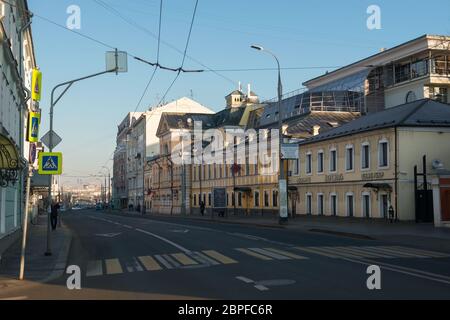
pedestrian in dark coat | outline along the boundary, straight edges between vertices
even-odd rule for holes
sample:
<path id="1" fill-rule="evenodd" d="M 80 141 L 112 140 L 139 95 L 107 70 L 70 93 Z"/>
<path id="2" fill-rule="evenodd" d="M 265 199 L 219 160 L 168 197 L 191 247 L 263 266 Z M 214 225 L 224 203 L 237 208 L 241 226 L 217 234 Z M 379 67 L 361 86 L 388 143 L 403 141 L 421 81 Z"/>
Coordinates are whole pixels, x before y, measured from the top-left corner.
<path id="1" fill-rule="evenodd" d="M 58 217 L 58 211 L 60 208 L 60 207 L 59 203 L 54 203 L 51 208 L 51 222 L 52 230 L 55 230 L 57 225 Z"/>

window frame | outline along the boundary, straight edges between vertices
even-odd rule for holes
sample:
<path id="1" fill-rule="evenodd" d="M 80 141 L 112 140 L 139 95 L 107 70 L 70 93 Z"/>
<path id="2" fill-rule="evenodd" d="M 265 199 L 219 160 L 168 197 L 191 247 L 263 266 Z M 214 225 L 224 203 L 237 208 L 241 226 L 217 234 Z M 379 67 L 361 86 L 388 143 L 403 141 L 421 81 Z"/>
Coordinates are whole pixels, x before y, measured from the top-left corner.
<path id="1" fill-rule="evenodd" d="M 313 175 L 312 174 L 312 172 L 313 160 L 312 153 L 313 152 L 309 151 L 306 153 L 305 162 L 305 174 L 309 176 Z"/>
<path id="2" fill-rule="evenodd" d="M 361 171 L 369 171 L 371 166 L 371 156 L 370 149 L 371 147 L 369 142 L 368 141 L 361 143 L 361 151 L 360 155 L 361 161 Z M 368 150 L 367 159 L 367 167 L 364 167 L 364 162 L 365 158 L 364 157 L 365 155 L 364 150 L 367 146 Z"/>
<path id="3" fill-rule="evenodd" d="M 331 148 L 329 151 L 330 156 L 329 159 L 329 173 L 336 173 L 338 170 L 338 155 L 337 148 Z M 332 165 L 333 158 L 334 160 L 334 170 L 332 170 L 333 166 Z M 334 158 L 332 155 L 334 151 Z"/>
<path id="4" fill-rule="evenodd" d="M 378 145 L 378 169 L 389 169 L 390 165 L 390 149 L 389 151 L 390 145 L 389 140 L 384 138 L 384 139 L 379 140 Z M 383 150 L 381 146 L 382 144 L 386 144 L 386 166 L 382 165 L 382 150 Z"/>
<path id="5" fill-rule="evenodd" d="M 355 170 L 355 149 L 353 144 L 348 144 L 350 145 L 346 145 L 345 158 L 345 171 L 348 172 L 354 172 Z M 349 154 L 349 150 L 351 150 L 352 161 L 352 165 L 351 169 L 348 168 Z"/>
<path id="6" fill-rule="evenodd" d="M 324 149 L 323 151 L 322 149 L 317 152 L 317 174 L 322 175 L 320 174 L 324 174 L 325 170 L 325 156 Z M 321 170 L 319 170 L 320 168 L 320 163 L 321 165 Z M 319 161 L 320 159 L 321 158 L 321 161 Z M 321 157 L 320 156 L 321 154 Z"/>

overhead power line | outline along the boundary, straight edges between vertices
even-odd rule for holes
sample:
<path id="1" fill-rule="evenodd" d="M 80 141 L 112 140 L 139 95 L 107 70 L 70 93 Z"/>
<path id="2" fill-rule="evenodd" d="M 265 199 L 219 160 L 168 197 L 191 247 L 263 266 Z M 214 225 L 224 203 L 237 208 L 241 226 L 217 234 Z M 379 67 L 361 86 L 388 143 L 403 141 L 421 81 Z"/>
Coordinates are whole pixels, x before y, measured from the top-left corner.
<path id="1" fill-rule="evenodd" d="M 182 69 L 183 69 L 186 57 L 187 52 L 189 45 L 191 37 L 193 25 L 195 20 L 198 4 L 198 0 L 196 0 L 192 16 L 189 30 L 183 55 L 182 61 L 177 74 L 174 79 L 169 86 L 158 104 L 159 105 L 163 102 L 166 97 L 179 77 Z"/>

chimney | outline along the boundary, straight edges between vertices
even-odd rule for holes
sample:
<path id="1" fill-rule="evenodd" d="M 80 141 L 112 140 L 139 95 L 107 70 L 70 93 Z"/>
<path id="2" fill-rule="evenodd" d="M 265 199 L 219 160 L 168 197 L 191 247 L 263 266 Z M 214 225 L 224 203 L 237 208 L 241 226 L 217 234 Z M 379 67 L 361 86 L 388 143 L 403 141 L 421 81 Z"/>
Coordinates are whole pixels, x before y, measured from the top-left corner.
<path id="1" fill-rule="evenodd" d="M 238 90 L 241 91 L 242 91 L 242 88 L 241 83 L 239 80 L 238 86 Z"/>
<path id="2" fill-rule="evenodd" d="M 314 125 L 313 128 L 313 136 L 315 136 L 319 135 L 320 131 L 320 128 L 322 128 L 318 125 Z"/>

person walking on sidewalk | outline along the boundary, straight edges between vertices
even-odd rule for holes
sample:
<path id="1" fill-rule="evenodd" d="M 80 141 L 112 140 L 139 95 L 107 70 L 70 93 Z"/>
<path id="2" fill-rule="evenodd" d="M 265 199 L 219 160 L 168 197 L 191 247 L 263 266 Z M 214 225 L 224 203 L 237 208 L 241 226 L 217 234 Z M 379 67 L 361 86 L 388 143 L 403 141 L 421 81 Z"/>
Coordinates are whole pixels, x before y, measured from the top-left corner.
<path id="1" fill-rule="evenodd" d="M 58 217 L 58 211 L 60 208 L 60 207 L 59 203 L 53 203 L 52 207 L 51 208 L 51 222 L 52 230 L 55 230 L 57 225 Z"/>
<path id="2" fill-rule="evenodd" d="M 200 203 L 200 207 L 201 215 L 204 216 L 205 210 L 205 204 L 202 200 Z"/>

